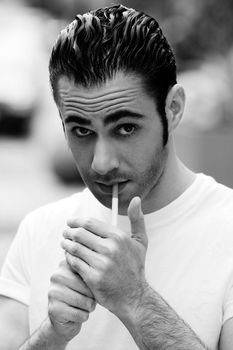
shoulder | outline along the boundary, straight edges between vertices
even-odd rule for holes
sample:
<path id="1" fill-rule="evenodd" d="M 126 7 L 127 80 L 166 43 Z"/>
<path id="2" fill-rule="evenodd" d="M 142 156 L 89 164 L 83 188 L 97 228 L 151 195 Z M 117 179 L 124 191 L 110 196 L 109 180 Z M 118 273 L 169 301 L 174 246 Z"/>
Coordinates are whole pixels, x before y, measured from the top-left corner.
<path id="1" fill-rule="evenodd" d="M 218 246 L 224 248 L 225 251 L 229 251 L 232 257 L 233 241 L 233 189 L 230 188 L 216 181 L 211 177 L 202 174 L 203 188 L 202 195 L 199 199 L 203 200 L 199 202 L 199 207 L 202 213 L 201 220 L 201 224 L 207 222 L 210 229 L 209 234 L 212 240 L 218 242 Z"/>
<path id="2" fill-rule="evenodd" d="M 226 186 L 218 182 L 213 178 L 209 176 L 203 174 L 199 174 L 200 182 L 199 182 L 202 187 L 203 198 L 205 202 L 205 204 L 209 207 L 210 211 L 212 208 L 219 211 L 219 214 L 223 212 L 224 212 L 225 216 L 227 214 L 232 214 L 230 215 L 232 218 L 233 202 L 233 189 Z"/>
<path id="3" fill-rule="evenodd" d="M 66 225 L 67 220 L 74 214 L 72 213 L 78 213 L 81 209 L 86 201 L 87 194 L 85 189 L 70 196 L 54 202 L 45 205 L 27 214 L 20 224 L 19 232 L 22 231 L 23 235 L 25 235 L 29 238 L 31 237 L 35 243 L 36 238 L 37 236 L 40 241 L 47 237 L 47 238 L 57 236 L 57 234 L 63 230 Z"/>
<path id="4" fill-rule="evenodd" d="M 193 205 L 192 217 L 200 227 L 209 227 L 209 233 L 212 237 L 216 235 L 221 238 L 226 234 L 233 238 L 233 189 L 221 184 L 211 177 L 203 174 L 198 174 L 196 180 L 192 193 L 193 198 L 194 196 Z"/>
<path id="5" fill-rule="evenodd" d="M 55 218 L 59 220 L 61 220 L 65 217 L 71 212 L 78 206 L 81 200 L 83 192 L 79 192 L 70 196 L 47 204 L 36 209 L 29 213 L 25 216 L 24 221 L 31 222 L 32 222 L 39 219 L 45 221 L 52 220 Z"/>

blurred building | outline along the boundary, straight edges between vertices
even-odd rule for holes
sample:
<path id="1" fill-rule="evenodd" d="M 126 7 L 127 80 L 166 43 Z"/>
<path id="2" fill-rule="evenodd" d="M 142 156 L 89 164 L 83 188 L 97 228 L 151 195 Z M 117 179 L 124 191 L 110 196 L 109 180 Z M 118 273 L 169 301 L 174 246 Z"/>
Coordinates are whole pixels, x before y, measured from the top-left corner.
<path id="1" fill-rule="evenodd" d="M 113 1 L 101 0 L 1 0 L 0 5 L 0 157 L 0 234 L 15 230 L 20 219 L 30 210 L 40 205 L 76 190 L 78 187 L 67 187 L 68 183 L 81 185 L 79 176 L 67 147 L 57 109 L 52 99 L 48 78 L 48 61 L 52 46 L 59 31 L 78 14 L 102 6 L 110 5 Z M 175 134 L 178 152 L 187 165 L 196 171 L 208 173 L 224 184 L 233 187 L 233 101 L 232 97 L 233 65 L 233 0 L 224 0 L 220 2 L 216 0 L 163 0 L 153 1 L 125 0 L 123 4 L 146 12 L 158 19 L 168 40 L 174 48 L 178 63 L 179 81 L 184 85 L 187 95 L 187 104 L 183 121 Z M 14 137 L 20 134 L 28 139 L 17 141 Z"/>

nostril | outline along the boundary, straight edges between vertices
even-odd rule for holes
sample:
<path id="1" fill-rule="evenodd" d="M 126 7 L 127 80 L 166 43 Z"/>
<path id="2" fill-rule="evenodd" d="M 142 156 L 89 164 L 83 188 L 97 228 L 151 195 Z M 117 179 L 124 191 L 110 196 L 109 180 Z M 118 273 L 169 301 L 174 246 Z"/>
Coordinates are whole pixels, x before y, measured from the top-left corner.
<path id="1" fill-rule="evenodd" d="M 119 163 L 117 159 L 114 157 L 108 158 L 110 157 L 104 157 L 103 155 L 100 157 L 94 157 L 92 164 L 92 169 L 97 173 L 101 175 L 104 175 L 110 172 L 114 169 L 116 169 L 119 167 Z"/>

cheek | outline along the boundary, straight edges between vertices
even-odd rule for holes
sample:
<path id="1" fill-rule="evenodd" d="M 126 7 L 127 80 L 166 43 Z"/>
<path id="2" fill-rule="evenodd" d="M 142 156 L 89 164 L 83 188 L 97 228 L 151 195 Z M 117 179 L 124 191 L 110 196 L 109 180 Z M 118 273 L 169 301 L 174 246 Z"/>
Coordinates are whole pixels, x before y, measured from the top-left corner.
<path id="1" fill-rule="evenodd" d="M 81 147 L 77 145 L 71 140 L 69 140 L 68 143 L 68 145 L 72 154 L 77 167 L 80 171 L 84 171 L 89 168 L 92 160 L 92 156 L 91 151 L 88 147 Z"/>
<path id="2" fill-rule="evenodd" d="M 159 132 L 157 136 L 154 132 L 153 134 L 147 133 L 146 137 L 142 137 L 128 149 L 126 148 L 122 150 L 122 154 L 124 159 L 127 159 L 130 164 L 135 167 L 139 167 L 147 164 L 152 162 L 159 157 L 163 149 L 161 134 L 160 136 Z"/>

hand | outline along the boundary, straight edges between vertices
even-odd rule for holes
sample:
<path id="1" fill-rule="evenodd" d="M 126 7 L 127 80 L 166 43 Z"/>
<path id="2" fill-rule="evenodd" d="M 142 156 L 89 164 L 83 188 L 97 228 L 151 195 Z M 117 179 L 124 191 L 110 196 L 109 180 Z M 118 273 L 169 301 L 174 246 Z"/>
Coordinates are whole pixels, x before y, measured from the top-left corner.
<path id="1" fill-rule="evenodd" d="M 62 341 L 70 341 L 73 337 L 79 333 L 83 322 L 87 320 L 90 312 L 94 310 L 96 303 L 93 297 L 93 295 L 80 276 L 72 271 L 66 261 L 65 259 L 60 264 L 56 272 L 51 276 L 51 285 L 48 296 L 49 301 L 48 312 L 51 323 L 57 335 L 60 336 Z"/>
<path id="2" fill-rule="evenodd" d="M 145 228 L 143 214 L 141 210 L 141 202 L 140 198 L 136 197 L 131 200 L 128 210 L 128 214 L 131 225 L 131 235 L 122 231 L 117 228 L 95 219 L 91 219 L 84 221 L 78 218 L 69 221 L 69 228 L 64 231 L 64 239 L 61 244 L 66 253 L 66 257 L 67 261 L 73 270 L 77 272 L 83 279 L 92 292 L 97 302 L 108 309 L 119 317 L 136 308 L 147 285 L 145 280 L 144 269 L 146 252 L 148 243 Z"/>

